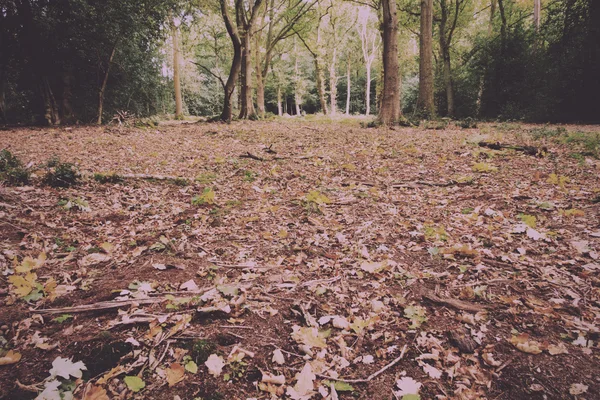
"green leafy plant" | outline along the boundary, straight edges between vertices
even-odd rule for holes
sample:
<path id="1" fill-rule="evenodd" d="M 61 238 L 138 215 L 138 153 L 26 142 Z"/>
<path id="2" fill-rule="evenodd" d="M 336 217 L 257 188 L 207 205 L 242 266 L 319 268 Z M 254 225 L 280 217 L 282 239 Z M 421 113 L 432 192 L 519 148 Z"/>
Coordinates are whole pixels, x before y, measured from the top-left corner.
<path id="1" fill-rule="evenodd" d="M 28 184 L 30 179 L 30 174 L 28 170 L 24 168 L 22 162 L 7 149 L 0 150 L 0 181 L 4 181 L 9 185 L 15 186 Z"/>
<path id="2" fill-rule="evenodd" d="M 58 158 L 54 158 L 48 161 L 47 165 L 49 169 L 44 177 L 43 182 L 48 185 L 54 187 L 64 187 L 64 188 L 73 186 L 79 183 L 80 176 L 75 165 L 71 163 L 62 163 Z"/>

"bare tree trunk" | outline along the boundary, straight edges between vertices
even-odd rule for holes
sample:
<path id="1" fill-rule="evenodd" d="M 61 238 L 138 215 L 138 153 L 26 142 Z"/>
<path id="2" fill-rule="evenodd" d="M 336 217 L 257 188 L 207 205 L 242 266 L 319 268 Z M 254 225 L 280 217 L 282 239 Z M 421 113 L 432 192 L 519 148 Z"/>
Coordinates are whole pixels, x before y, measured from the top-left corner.
<path id="1" fill-rule="evenodd" d="M 329 67 L 329 73 L 330 95 L 330 113 L 334 116 L 337 112 L 337 79 L 338 81 L 336 70 L 337 53 L 337 49 L 333 49 L 332 61 Z"/>
<path id="2" fill-rule="evenodd" d="M 400 79 L 398 57 L 398 21 L 395 0 L 382 0 L 382 19 L 383 63 L 383 87 L 381 97 L 381 105 L 379 111 L 379 122 L 386 125 L 391 125 L 399 120 L 401 116 L 400 105 Z"/>
<path id="3" fill-rule="evenodd" d="M 263 76 L 263 70 L 261 65 L 260 50 L 260 36 L 255 34 L 255 65 L 256 87 L 256 94 L 257 110 L 260 117 L 264 119 L 265 113 L 265 90 L 264 83 L 266 76 Z M 264 60 L 267 64 L 267 72 L 268 70 L 268 65 L 269 61 Z"/>
<path id="4" fill-rule="evenodd" d="M 366 111 L 365 113 L 367 116 L 370 115 L 371 97 L 371 64 L 369 63 L 366 68 L 366 82 L 365 97 Z"/>
<path id="5" fill-rule="evenodd" d="M 347 60 L 347 88 L 346 105 L 346 109 L 345 111 L 346 115 L 350 115 L 351 90 L 351 67 L 350 58 L 348 55 Z"/>
<path id="6" fill-rule="evenodd" d="M 329 114 L 328 108 L 325 96 L 324 77 L 322 69 L 318 59 L 316 57 L 314 60 L 316 77 L 316 81 L 317 89 L 319 97 L 320 105 L 322 110 L 325 115 Z"/>
<path id="7" fill-rule="evenodd" d="M 455 112 L 454 107 L 454 97 L 453 82 L 451 70 L 451 63 L 449 49 L 446 49 L 443 55 L 443 75 L 445 84 L 447 103 L 447 117 L 453 117 Z"/>
<path id="8" fill-rule="evenodd" d="M 105 71 L 104 77 L 99 93 L 98 111 L 97 112 L 98 116 L 97 120 L 97 124 L 100 125 L 102 124 L 102 119 L 103 107 L 105 92 L 109 76 L 109 74 L 112 63 L 116 50 L 117 42 L 115 42 L 107 63 Z"/>
<path id="9" fill-rule="evenodd" d="M 250 50 L 251 35 L 250 31 L 246 31 L 242 37 L 242 54 L 241 73 L 242 81 L 240 86 L 241 90 L 241 107 L 239 117 L 241 119 L 249 118 L 256 113 L 254 108 L 252 96 L 251 63 L 251 48 Z"/>
<path id="10" fill-rule="evenodd" d="M 241 68 L 241 59 L 242 47 L 237 28 L 232 24 L 225 0 L 220 0 L 220 5 L 222 16 L 224 20 L 228 34 L 232 42 L 234 50 L 232 63 L 229 75 L 224 87 L 224 104 L 220 119 L 226 122 L 230 122 L 232 118 L 232 110 L 233 106 L 232 102 L 233 96 L 237 81 Z"/>
<path id="11" fill-rule="evenodd" d="M 294 79 L 295 84 L 294 91 L 294 98 L 296 110 L 296 114 L 299 115 L 301 114 L 300 105 L 302 104 L 302 100 L 301 96 L 299 92 L 299 79 L 298 56 L 295 37 L 294 38 L 294 56 L 295 54 Z"/>
<path id="12" fill-rule="evenodd" d="M 541 0 L 534 0 L 534 12 L 533 16 L 535 29 L 536 33 L 539 31 L 541 20 Z"/>
<path id="13" fill-rule="evenodd" d="M 281 89 L 278 85 L 277 90 L 277 99 L 278 115 L 281 116 L 283 115 L 282 106 L 282 98 Z"/>
<path id="14" fill-rule="evenodd" d="M 183 119 L 183 112 L 182 97 L 180 79 L 179 51 L 177 27 L 176 27 L 174 22 L 172 22 L 171 27 L 172 31 L 173 51 L 173 74 L 174 88 L 176 108 L 175 113 L 175 119 Z"/>
<path id="15" fill-rule="evenodd" d="M 73 110 L 71 105 L 72 99 L 72 78 L 73 80 L 72 72 L 72 68 L 68 65 L 63 72 L 63 81 L 62 104 L 61 111 L 63 124 L 64 123 L 72 122 L 74 115 Z"/>
<path id="16" fill-rule="evenodd" d="M 425 114 L 429 118 L 434 117 L 435 111 L 433 93 L 434 88 L 433 73 L 433 48 L 432 44 L 433 38 L 433 0 L 421 0 L 420 42 L 419 84 L 419 92 L 417 102 L 417 109 Z"/>
<path id="17" fill-rule="evenodd" d="M 59 125 L 61 122 L 59 113 L 59 109 L 49 81 L 47 77 L 43 77 L 41 86 L 42 96 L 44 103 L 45 111 L 44 118 L 48 126 L 49 125 Z"/>
<path id="18" fill-rule="evenodd" d="M 7 123 L 6 114 L 6 75 L 4 65 L 0 63 L 0 121 L 3 123 Z"/>
<path id="19" fill-rule="evenodd" d="M 439 43 L 443 67 L 443 78 L 446 92 L 447 108 L 447 116 L 451 118 L 454 114 L 454 97 L 452 76 L 451 69 L 450 40 L 451 40 L 454 28 L 448 26 L 449 11 L 448 8 L 447 0 L 442 0 L 439 2 L 441 11 L 440 14 L 439 37 Z M 455 22 L 459 15 L 455 15 Z M 458 14 L 458 4 L 456 12 Z"/>

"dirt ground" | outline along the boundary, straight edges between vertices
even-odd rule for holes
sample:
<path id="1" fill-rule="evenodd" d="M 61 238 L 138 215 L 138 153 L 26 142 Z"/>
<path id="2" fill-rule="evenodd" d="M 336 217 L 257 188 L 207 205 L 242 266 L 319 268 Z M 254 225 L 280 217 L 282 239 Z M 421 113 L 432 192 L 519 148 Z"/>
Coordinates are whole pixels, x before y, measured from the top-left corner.
<path id="1" fill-rule="evenodd" d="M 484 124 L 472 129 L 362 128 L 357 121 L 311 122 L 290 120 L 225 124 L 167 124 L 152 128 L 96 127 L 42 128 L 6 128 L 0 132 L 0 149 L 7 148 L 35 172 L 29 186 L 0 188 L 0 399 L 23 399 L 73 393 L 75 398 L 96 399 L 324 399 L 600 399 L 600 335 L 600 160 L 556 136 L 600 130 L 596 127 L 554 127 L 517 124 Z M 47 161 L 54 156 L 76 165 L 82 176 L 78 185 L 56 189 L 42 183 Z M 532 154 L 512 148 L 496 150 L 477 145 L 480 141 L 536 147 Z"/>

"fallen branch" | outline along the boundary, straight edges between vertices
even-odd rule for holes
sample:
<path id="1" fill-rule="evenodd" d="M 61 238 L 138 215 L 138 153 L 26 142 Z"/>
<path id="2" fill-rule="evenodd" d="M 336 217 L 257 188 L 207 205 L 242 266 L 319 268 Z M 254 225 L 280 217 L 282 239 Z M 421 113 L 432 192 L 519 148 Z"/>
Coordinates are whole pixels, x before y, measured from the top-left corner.
<path id="1" fill-rule="evenodd" d="M 477 312 L 485 310 L 485 307 L 481 305 L 460 300 L 451 298 L 443 298 L 439 297 L 432 293 L 423 293 L 423 298 L 427 299 L 435 303 L 442 304 L 460 310 L 473 312 Z"/>
<path id="2" fill-rule="evenodd" d="M 469 181 L 461 182 L 453 180 L 450 180 L 446 182 L 433 182 L 418 180 L 418 181 L 403 183 L 396 183 L 389 186 L 392 188 L 413 188 L 417 185 L 429 186 L 434 187 L 448 187 L 456 185 L 469 185 L 473 183 Z"/>
<path id="3" fill-rule="evenodd" d="M 548 149 L 545 147 L 538 148 L 533 146 L 520 146 L 516 145 L 502 144 L 498 142 L 495 143 L 482 141 L 483 142 L 479 142 L 479 146 L 489 148 L 495 150 L 512 149 L 510 150 L 520 151 L 526 154 L 539 157 L 543 157 L 543 154 L 548 152 Z"/>
<path id="4" fill-rule="evenodd" d="M 30 311 L 41 314 L 53 314 L 74 313 L 104 310 L 134 305 L 141 305 L 161 303 L 167 300 L 166 296 L 170 294 L 160 294 L 159 296 L 155 297 L 140 299 L 115 300 L 109 301 L 99 302 L 91 304 L 76 306 L 59 308 L 37 309 L 30 308 Z M 202 294 L 213 288 L 202 289 L 195 291 L 191 291 L 185 292 L 190 295 L 186 297 Z M 177 301 L 177 298 L 173 299 L 169 299 Z"/>
<path id="5" fill-rule="evenodd" d="M 364 379 L 347 379 L 337 378 L 325 375 L 317 374 L 318 377 L 342 382 L 347 383 L 366 383 L 371 381 L 396 364 L 404 357 L 407 347 L 406 343 L 401 352 L 400 356 L 395 359 L 389 363 L 379 370 L 370 375 Z"/>
<path id="6" fill-rule="evenodd" d="M 253 153 L 247 152 L 246 153 L 239 156 L 242 158 L 248 158 L 259 161 L 267 161 L 265 159 L 252 154 Z"/>

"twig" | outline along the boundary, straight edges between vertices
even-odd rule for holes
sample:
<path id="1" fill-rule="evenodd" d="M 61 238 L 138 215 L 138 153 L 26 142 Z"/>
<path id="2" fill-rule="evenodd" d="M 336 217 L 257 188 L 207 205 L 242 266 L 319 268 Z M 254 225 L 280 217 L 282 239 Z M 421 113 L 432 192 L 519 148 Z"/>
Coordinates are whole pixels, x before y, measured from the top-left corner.
<path id="1" fill-rule="evenodd" d="M 451 298 L 443 298 L 439 297 L 432 293 L 424 293 L 423 297 L 433 302 L 445 305 L 453 308 L 466 311 L 477 312 L 481 311 L 485 309 L 485 307 L 481 305 L 460 300 Z"/>
<path id="2" fill-rule="evenodd" d="M 325 375 L 317 374 L 318 377 L 347 383 L 365 383 L 369 382 L 396 364 L 404 357 L 407 347 L 406 343 L 401 352 L 400 356 L 395 359 L 379 370 L 374 373 L 370 375 L 365 379 L 347 379 L 337 378 Z"/>
<path id="3" fill-rule="evenodd" d="M 253 153 L 247 152 L 245 153 L 247 154 L 243 154 L 239 156 L 242 158 L 248 158 L 253 159 L 259 161 L 265 161 L 265 159 L 252 154 Z"/>
<path id="4" fill-rule="evenodd" d="M 43 314 L 52 314 L 73 313 L 104 310 L 134 305 L 142 305 L 160 303 L 167 300 L 166 298 L 166 294 L 162 294 L 158 297 L 139 299 L 117 300 L 100 302 L 96 303 L 70 307 L 59 308 L 37 309 L 30 308 L 31 313 L 32 312 Z M 211 289 L 202 289 L 198 291 L 191 291 L 185 292 L 190 295 L 202 294 Z"/>

